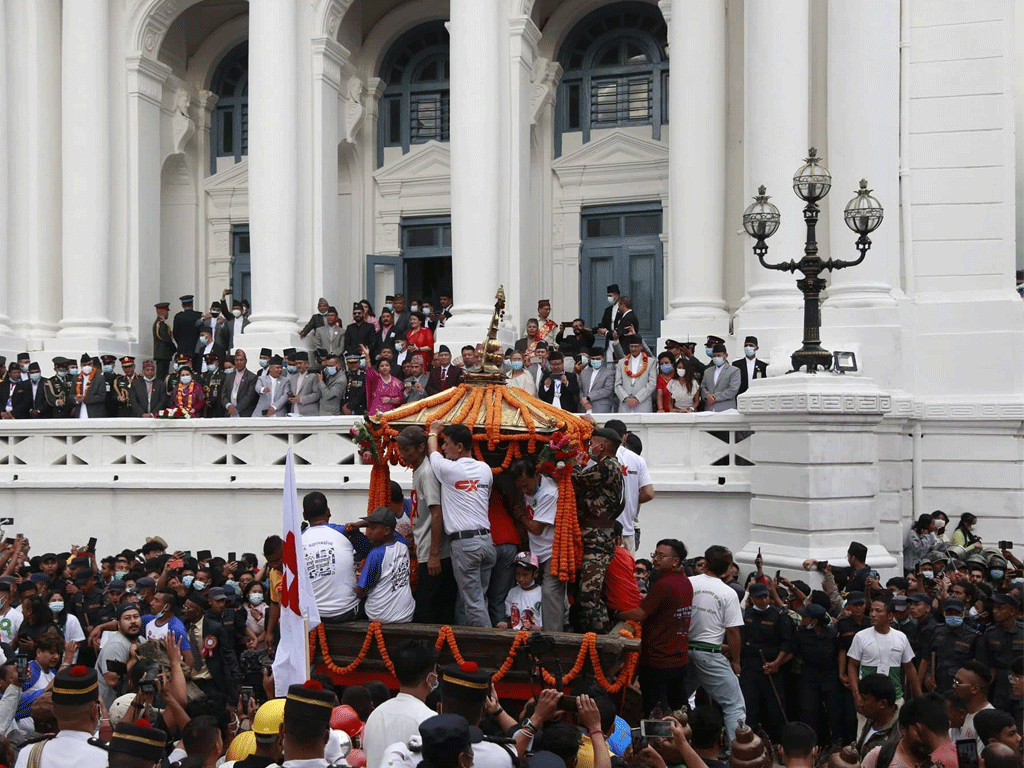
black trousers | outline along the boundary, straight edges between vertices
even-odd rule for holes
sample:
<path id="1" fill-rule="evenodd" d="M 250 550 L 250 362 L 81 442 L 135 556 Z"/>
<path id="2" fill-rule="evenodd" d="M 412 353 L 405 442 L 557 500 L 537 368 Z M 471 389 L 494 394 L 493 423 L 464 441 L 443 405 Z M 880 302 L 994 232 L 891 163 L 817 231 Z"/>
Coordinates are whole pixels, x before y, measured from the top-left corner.
<path id="1" fill-rule="evenodd" d="M 455 604 L 458 590 L 450 557 L 441 559 L 441 572 L 436 576 L 431 576 L 428 571 L 428 565 L 425 560 L 418 563 L 418 581 L 415 592 L 415 607 L 413 622 L 420 623 L 433 623 L 451 625 L 455 623 Z"/>
<path id="2" fill-rule="evenodd" d="M 653 709 L 660 707 L 664 716 L 683 707 L 686 701 L 685 695 L 686 665 L 675 668 L 654 668 L 641 665 L 638 669 L 638 680 L 641 690 L 643 702 L 644 715 L 648 717 Z"/>
<path id="3" fill-rule="evenodd" d="M 784 676 L 780 671 L 770 676 L 763 673 L 760 668 L 748 669 L 741 670 L 740 685 L 743 694 L 747 717 L 746 724 L 755 731 L 762 727 L 774 743 L 779 744 L 783 720 L 782 713 L 775 695 L 776 690 L 783 707 L 785 707 L 785 685 Z M 773 681 L 775 685 L 775 691 L 771 690 Z"/>
<path id="4" fill-rule="evenodd" d="M 806 670 L 800 677 L 798 692 L 799 702 L 799 719 L 815 728 L 819 745 L 826 745 L 832 742 L 837 742 L 843 737 L 843 712 L 844 708 L 843 695 L 844 689 L 834 675 L 822 674 L 812 670 Z"/>

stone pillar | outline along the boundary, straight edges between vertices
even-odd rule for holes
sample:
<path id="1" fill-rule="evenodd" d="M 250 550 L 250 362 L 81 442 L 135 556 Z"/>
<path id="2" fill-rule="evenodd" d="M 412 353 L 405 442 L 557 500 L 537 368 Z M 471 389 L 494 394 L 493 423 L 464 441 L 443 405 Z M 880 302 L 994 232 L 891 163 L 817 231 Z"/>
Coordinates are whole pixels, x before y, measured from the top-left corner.
<path id="1" fill-rule="evenodd" d="M 871 235 L 873 245 L 864 262 L 858 267 L 832 272 L 825 307 L 848 307 L 871 308 L 896 306 L 892 286 L 900 286 L 899 213 L 899 80 L 896 76 L 876 77 L 872 73 L 897 73 L 900 67 L 900 0 L 828 0 L 828 108 L 828 150 L 824 156 L 834 182 L 827 200 L 829 219 L 829 251 L 823 258 L 857 259 L 856 235 L 843 223 L 843 210 L 857 189 L 860 178 L 866 178 L 887 215 L 882 227 Z M 850 320 L 852 326 L 865 322 Z"/>
<path id="2" fill-rule="evenodd" d="M 246 328 L 247 348 L 267 346 L 279 351 L 285 347 L 298 346 L 296 302 L 297 247 L 299 236 L 299 91 L 298 4 L 276 0 L 251 0 L 249 7 L 249 185 L 252 285 L 252 323 Z"/>
<path id="3" fill-rule="evenodd" d="M 466 343 L 477 344 L 483 342 L 493 311 L 493 297 L 500 282 L 498 259 L 500 222 L 500 153 L 508 147 L 501 147 L 499 119 L 501 108 L 500 57 L 508 51 L 501 40 L 499 11 L 506 5 L 476 0 L 452 0 L 450 16 L 451 182 L 454 289 L 454 313 L 439 336 L 457 354 L 455 347 Z"/>
<path id="4" fill-rule="evenodd" d="M 65 0 L 63 4 L 62 47 L 62 148 L 63 194 L 62 201 L 63 315 L 59 336 L 97 354 L 102 341 L 104 350 L 113 352 L 110 311 L 111 196 L 110 49 L 110 15 L 108 2 L 91 0 Z"/>
<path id="5" fill-rule="evenodd" d="M 845 564 L 848 544 L 855 539 L 869 547 L 868 563 L 879 570 L 895 568 L 898 560 L 881 545 L 878 531 L 880 518 L 880 457 L 878 431 L 883 415 L 891 409 L 891 397 L 867 378 L 829 374 L 796 374 L 753 381 L 748 392 L 739 398 L 739 411 L 747 417 L 753 432 L 750 458 L 756 464 L 751 470 L 750 541 L 735 557 L 743 565 L 751 564 L 761 547 L 766 570 L 784 569 L 792 575 L 806 558 L 826 559 L 835 564 Z"/>
<path id="6" fill-rule="evenodd" d="M 11 157 L 8 139 L 8 126 L 12 119 L 12 103 L 9 99 L 7 84 L 9 45 L 6 4 L 4 0 L 0 0 L 0 153 L 5 158 Z M 0 163 L 0 269 L 5 274 L 9 274 L 8 224 L 11 213 L 8 190 L 8 164 L 6 160 Z M 8 292 L 10 284 L 6 279 L 0 289 L 0 337 L 11 336 L 10 320 L 8 313 Z"/>
<path id="7" fill-rule="evenodd" d="M 726 25 L 725 4 L 714 2 L 678 3 L 668 15 L 673 70 L 669 85 L 670 123 L 675 140 L 669 154 L 669 239 L 668 280 L 669 311 L 661 326 L 661 337 L 695 338 L 709 332 L 727 335 L 728 317 L 723 296 L 726 162 L 726 92 L 725 75 Z"/>
<path id="8" fill-rule="evenodd" d="M 809 99 L 809 0 L 790 0 L 780 3 L 769 0 L 747 0 L 744 7 L 745 80 L 744 137 L 745 163 L 744 193 L 749 199 L 763 183 L 782 214 L 782 226 L 769 242 L 769 261 L 799 260 L 804 249 L 805 231 L 801 212 L 803 203 L 792 191 L 792 178 L 808 151 Z M 738 314 L 737 338 L 749 331 L 764 336 L 763 329 L 781 324 L 799 328 L 802 323 L 802 298 L 792 274 L 765 269 L 753 254 L 751 240 L 746 237 L 746 294 Z M 764 315 L 763 310 L 786 310 L 785 314 Z M 767 350 L 772 340 L 760 338 L 761 345 Z"/>

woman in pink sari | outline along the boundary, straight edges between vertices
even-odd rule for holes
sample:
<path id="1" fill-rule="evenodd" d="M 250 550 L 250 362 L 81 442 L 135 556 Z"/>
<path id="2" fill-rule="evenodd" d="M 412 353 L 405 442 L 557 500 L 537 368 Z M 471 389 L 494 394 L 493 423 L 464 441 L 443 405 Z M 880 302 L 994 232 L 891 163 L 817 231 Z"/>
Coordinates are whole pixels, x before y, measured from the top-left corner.
<path id="1" fill-rule="evenodd" d="M 368 408 L 368 414 L 372 416 L 387 411 L 392 410 L 402 404 L 404 397 L 404 384 L 402 380 L 391 375 L 391 362 L 387 359 L 380 360 L 375 369 L 371 363 L 369 349 L 361 345 L 361 350 L 366 361 L 366 389 Z"/>

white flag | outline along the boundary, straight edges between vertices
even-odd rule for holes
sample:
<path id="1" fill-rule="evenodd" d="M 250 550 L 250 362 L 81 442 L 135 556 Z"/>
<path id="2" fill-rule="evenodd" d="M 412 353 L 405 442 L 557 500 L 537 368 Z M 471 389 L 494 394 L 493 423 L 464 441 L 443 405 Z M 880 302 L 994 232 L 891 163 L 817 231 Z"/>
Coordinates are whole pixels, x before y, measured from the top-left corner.
<path id="1" fill-rule="evenodd" d="M 278 697 L 286 696 L 289 685 L 305 683 L 309 676 L 308 633 L 321 623 L 305 561 L 301 538 L 301 518 L 298 503 L 292 449 L 287 454 L 283 500 L 283 576 L 281 588 L 280 640 L 273 664 L 275 691 Z"/>

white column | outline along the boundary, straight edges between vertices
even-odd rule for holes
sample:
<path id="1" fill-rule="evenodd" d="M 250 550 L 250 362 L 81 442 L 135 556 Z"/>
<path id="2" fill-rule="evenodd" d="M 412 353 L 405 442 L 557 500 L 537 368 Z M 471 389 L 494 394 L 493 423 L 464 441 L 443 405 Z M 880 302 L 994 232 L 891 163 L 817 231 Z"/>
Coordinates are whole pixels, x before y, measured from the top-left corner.
<path id="1" fill-rule="evenodd" d="M 5 158 L 11 158 L 10 148 L 8 144 L 8 125 L 11 119 L 12 105 L 8 97 L 7 80 L 7 61 L 9 49 L 6 4 L 5 0 L 0 0 L 0 153 Z M 11 213 L 8 190 L 9 177 L 8 172 L 8 161 L 0 162 L 0 270 L 5 274 L 9 274 L 8 223 Z M 8 313 L 8 281 L 4 281 L 4 285 L 0 286 L 0 335 L 9 335 L 11 331 Z"/>
<path id="2" fill-rule="evenodd" d="M 744 7 L 745 79 L 744 141 L 745 157 L 745 197 L 752 197 L 763 183 L 782 213 L 782 226 L 769 242 L 769 261 L 799 260 L 804 249 L 805 229 L 801 213 L 803 203 L 792 191 L 792 177 L 808 153 L 809 97 L 809 0 L 787 0 L 781 3 L 770 0 L 747 0 Z M 802 298 L 792 274 L 763 268 L 750 247 L 754 243 L 747 238 L 746 293 L 740 314 L 758 310 L 793 309 L 792 324 L 802 324 Z M 765 325 L 762 318 L 747 317 L 740 322 L 754 333 Z"/>
<path id="3" fill-rule="evenodd" d="M 880 78 L 872 73 L 898 73 L 900 65 L 900 0 L 828 0 L 828 123 L 828 150 L 824 157 L 834 182 L 827 201 L 829 216 L 829 251 L 823 258 L 857 259 L 856 236 L 843 222 L 843 209 L 856 192 L 860 178 L 866 178 L 886 213 L 886 220 L 871 237 L 873 245 L 864 262 L 857 267 L 832 272 L 825 307 L 894 307 L 893 287 L 900 285 L 899 209 L 899 79 L 894 75 Z"/>
<path id="4" fill-rule="evenodd" d="M 499 155 L 501 151 L 499 117 L 501 113 L 500 58 L 508 48 L 499 39 L 500 20 L 498 14 L 505 4 L 478 0 L 452 0 L 450 29 L 451 173 L 454 297 L 455 312 L 440 337 L 449 345 L 482 342 L 493 311 L 493 297 L 500 282 L 498 265 L 500 200 Z"/>
<path id="5" fill-rule="evenodd" d="M 92 347 L 111 337 L 110 296 L 111 146 L 109 52 L 110 14 L 107 0 L 64 0 L 62 38 L 62 139 L 63 201 L 62 209 L 63 309 L 60 337 L 78 339 Z"/>
<path id="6" fill-rule="evenodd" d="M 726 25 L 725 4 L 714 0 L 687 3 L 676 2 L 669 15 L 669 38 L 671 47 L 670 106 L 671 143 L 669 159 L 669 311 L 661 327 L 661 335 L 683 338 L 711 332 L 725 334 L 729 323 L 723 294 L 726 158 L 726 90 L 725 77 Z"/>
<path id="7" fill-rule="evenodd" d="M 265 338 L 251 341 L 246 346 L 294 346 L 297 336 L 295 301 L 296 287 L 296 248 L 299 238 L 298 186 L 299 182 L 299 97 L 298 4 L 276 0 L 251 0 L 249 7 L 249 183 L 253 318 L 244 335 Z"/>

